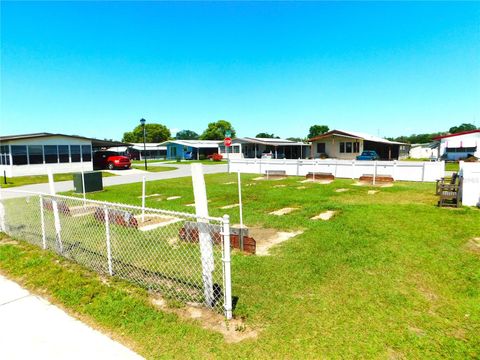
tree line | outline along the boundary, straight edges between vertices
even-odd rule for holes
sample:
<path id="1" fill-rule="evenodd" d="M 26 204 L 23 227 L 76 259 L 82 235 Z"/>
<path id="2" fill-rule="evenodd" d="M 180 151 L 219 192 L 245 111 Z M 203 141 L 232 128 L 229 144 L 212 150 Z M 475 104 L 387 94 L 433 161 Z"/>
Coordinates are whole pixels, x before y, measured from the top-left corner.
<path id="1" fill-rule="evenodd" d="M 223 140 L 227 131 L 230 131 L 232 139 L 236 137 L 236 132 L 231 123 L 226 120 L 217 120 L 219 121 L 209 123 L 206 129 L 200 135 L 194 131 L 185 129 L 177 132 L 173 138 L 170 131 L 165 125 L 155 123 L 145 124 L 146 140 L 147 143 L 159 143 L 164 141 L 173 139 L 180 140 Z M 407 136 L 390 137 L 386 139 L 390 140 L 412 144 L 419 143 L 427 143 L 432 141 L 435 137 L 448 134 L 452 134 L 477 129 L 475 125 L 467 123 L 451 127 L 448 131 L 420 134 L 414 134 Z M 305 137 L 288 137 L 287 140 L 298 142 L 306 142 L 310 139 L 323 134 L 330 130 L 327 125 L 312 125 L 309 129 L 309 134 Z M 143 129 L 142 125 L 138 125 L 132 131 L 124 133 L 122 141 L 133 143 L 143 143 Z M 254 137 L 261 138 L 281 138 L 273 133 L 261 132 Z"/>

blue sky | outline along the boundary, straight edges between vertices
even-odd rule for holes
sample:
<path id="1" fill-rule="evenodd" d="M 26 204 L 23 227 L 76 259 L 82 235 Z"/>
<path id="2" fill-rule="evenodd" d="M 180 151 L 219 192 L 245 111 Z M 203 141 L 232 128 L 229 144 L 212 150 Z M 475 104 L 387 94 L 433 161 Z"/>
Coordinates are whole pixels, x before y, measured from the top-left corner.
<path id="1" fill-rule="evenodd" d="M 196 3 L 138 2 L 9 2 L 1 1 L 1 93 L 0 134 L 11 134 L 46 131 L 117 139 L 137 125 L 140 118 L 164 124 L 173 129 L 190 129 L 200 133 L 209 122 L 224 119 L 231 121 L 240 136 L 252 136 L 261 131 L 272 132 L 282 137 L 305 136 L 311 124 L 327 124 L 331 128 L 357 130 L 383 136 L 439 131 L 464 122 L 474 122 L 480 127 L 480 2 L 457 3 L 439 2 L 314 3 L 218 2 Z"/>

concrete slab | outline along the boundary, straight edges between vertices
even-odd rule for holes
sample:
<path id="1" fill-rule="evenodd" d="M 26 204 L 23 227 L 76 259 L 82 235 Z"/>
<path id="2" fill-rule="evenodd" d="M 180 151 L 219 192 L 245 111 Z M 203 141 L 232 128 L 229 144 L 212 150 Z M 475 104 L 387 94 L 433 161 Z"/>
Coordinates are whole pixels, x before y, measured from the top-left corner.
<path id="1" fill-rule="evenodd" d="M 68 315 L 64 311 L 41 298 L 33 295 L 10 280 L 0 276 L 0 293 L 3 299 L 10 299 L 8 303 L 0 302 L 0 359 L 43 359 L 47 360 L 74 359 L 98 359 L 135 360 L 143 358 L 124 346 Z M 12 296 L 19 296 L 12 300 Z"/>

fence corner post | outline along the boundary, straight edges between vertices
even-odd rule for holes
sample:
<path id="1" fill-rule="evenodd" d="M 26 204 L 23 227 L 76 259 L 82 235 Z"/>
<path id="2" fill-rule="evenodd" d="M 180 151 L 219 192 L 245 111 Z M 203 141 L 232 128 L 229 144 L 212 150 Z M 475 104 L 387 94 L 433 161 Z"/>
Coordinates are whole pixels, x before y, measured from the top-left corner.
<path id="1" fill-rule="evenodd" d="M 105 228 L 106 234 L 106 243 L 107 253 L 108 271 L 110 276 L 113 276 L 112 258 L 111 249 L 110 228 L 109 217 L 108 206 L 104 205 Z"/>
<path id="2" fill-rule="evenodd" d="M 230 222 L 229 215 L 223 215 L 223 255 L 224 277 L 224 307 L 226 319 L 228 320 L 232 319 L 232 300 L 231 277 L 231 267 L 230 244 Z"/>
<path id="3" fill-rule="evenodd" d="M 41 222 L 42 240 L 42 246 L 44 250 L 47 248 L 45 227 L 44 214 L 43 197 L 41 194 L 39 197 L 40 215 Z"/>

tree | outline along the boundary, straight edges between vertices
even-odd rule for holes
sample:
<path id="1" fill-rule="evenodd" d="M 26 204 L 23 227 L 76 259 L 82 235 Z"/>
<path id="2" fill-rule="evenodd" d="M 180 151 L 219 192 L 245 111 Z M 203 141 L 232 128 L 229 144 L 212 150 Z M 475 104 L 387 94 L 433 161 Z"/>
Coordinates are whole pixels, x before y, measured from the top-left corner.
<path id="1" fill-rule="evenodd" d="M 177 131 L 176 138 L 178 140 L 197 140 L 199 139 L 199 135 L 195 132 L 190 130 L 182 130 L 178 132 Z"/>
<path id="2" fill-rule="evenodd" d="M 310 139 L 325 133 L 329 131 L 329 127 L 326 125 L 314 125 L 310 127 L 308 137 Z"/>
<path id="3" fill-rule="evenodd" d="M 477 129 L 475 125 L 468 123 L 467 123 L 460 124 L 462 125 L 452 127 L 449 129 L 449 133 L 452 134 L 453 134 L 465 131 L 475 130 Z"/>
<path id="4" fill-rule="evenodd" d="M 291 141 L 296 142 L 305 142 L 306 140 L 307 139 L 303 139 L 299 137 L 289 137 L 285 139 Z"/>
<path id="5" fill-rule="evenodd" d="M 161 124 L 152 123 L 145 125 L 146 135 L 146 143 L 157 143 L 165 141 L 169 139 L 171 135 L 170 130 L 166 126 Z M 138 125 L 130 132 L 126 132 L 124 133 L 122 141 L 132 143 L 143 143 L 143 129 L 142 125 Z"/>
<path id="6" fill-rule="evenodd" d="M 266 132 L 262 132 L 260 133 L 259 133 L 254 137 L 259 138 L 274 138 L 279 139 L 279 137 L 274 135 L 275 134 L 264 133 Z"/>
<path id="7" fill-rule="evenodd" d="M 220 120 L 216 122 L 209 123 L 207 128 L 200 137 L 200 139 L 205 140 L 223 140 L 225 137 L 225 132 L 230 129 L 231 133 L 231 138 L 235 137 L 236 133 L 230 122 L 224 120 Z"/>

